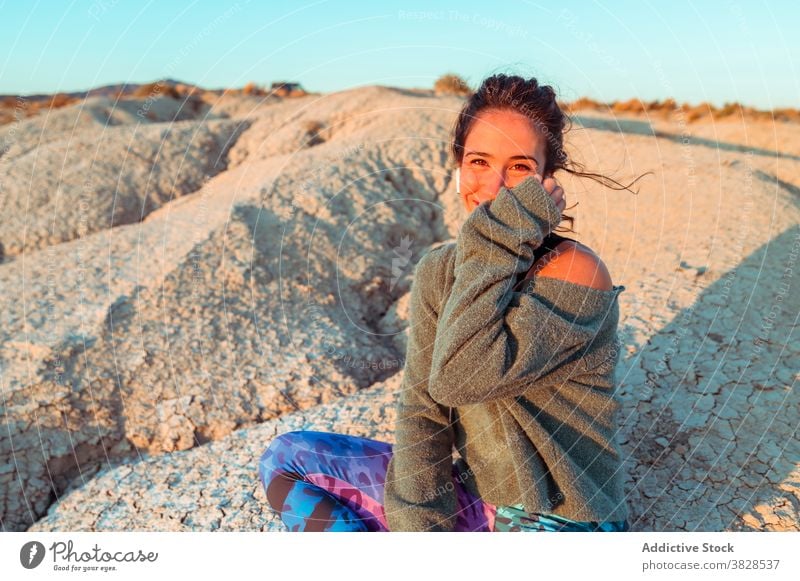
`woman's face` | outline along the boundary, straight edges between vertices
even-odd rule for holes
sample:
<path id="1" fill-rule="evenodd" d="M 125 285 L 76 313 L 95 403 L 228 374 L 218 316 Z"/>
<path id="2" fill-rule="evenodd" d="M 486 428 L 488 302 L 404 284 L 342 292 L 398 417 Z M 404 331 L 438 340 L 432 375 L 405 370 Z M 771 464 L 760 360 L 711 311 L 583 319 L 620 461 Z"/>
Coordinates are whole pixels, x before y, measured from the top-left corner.
<path id="1" fill-rule="evenodd" d="M 466 138 L 464 146 L 464 154 L 460 167 L 460 195 L 468 213 L 472 212 L 481 202 L 494 200 L 502 186 L 512 188 L 528 177 L 536 174 L 543 175 L 545 165 L 546 139 L 534 127 L 529 118 L 515 111 L 495 110 L 485 110 L 477 115 Z"/>

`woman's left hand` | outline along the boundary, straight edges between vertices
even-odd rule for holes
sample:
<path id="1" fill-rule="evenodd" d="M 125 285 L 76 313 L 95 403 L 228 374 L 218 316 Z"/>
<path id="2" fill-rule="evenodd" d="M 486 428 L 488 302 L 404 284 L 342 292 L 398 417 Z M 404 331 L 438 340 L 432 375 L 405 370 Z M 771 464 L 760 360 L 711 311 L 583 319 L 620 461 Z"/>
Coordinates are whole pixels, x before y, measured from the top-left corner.
<path id="1" fill-rule="evenodd" d="M 556 205 L 562 213 L 566 207 L 565 194 L 564 190 L 552 176 L 549 176 L 543 179 L 538 173 L 535 177 L 543 186 L 545 190 L 551 197 Z"/>

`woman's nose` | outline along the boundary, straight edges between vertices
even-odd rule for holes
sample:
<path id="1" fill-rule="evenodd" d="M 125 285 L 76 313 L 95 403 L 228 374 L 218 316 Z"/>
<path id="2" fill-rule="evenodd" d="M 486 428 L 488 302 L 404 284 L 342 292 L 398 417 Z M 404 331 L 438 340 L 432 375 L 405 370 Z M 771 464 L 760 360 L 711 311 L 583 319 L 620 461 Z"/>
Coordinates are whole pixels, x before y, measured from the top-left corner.
<path id="1" fill-rule="evenodd" d="M 495 197 L 502 187 L 507 185 L 505 172 L 497 171 L 491 171 L 493 172 L 488 172 L 482 185 L 483 185 L 484 194 Z"/>

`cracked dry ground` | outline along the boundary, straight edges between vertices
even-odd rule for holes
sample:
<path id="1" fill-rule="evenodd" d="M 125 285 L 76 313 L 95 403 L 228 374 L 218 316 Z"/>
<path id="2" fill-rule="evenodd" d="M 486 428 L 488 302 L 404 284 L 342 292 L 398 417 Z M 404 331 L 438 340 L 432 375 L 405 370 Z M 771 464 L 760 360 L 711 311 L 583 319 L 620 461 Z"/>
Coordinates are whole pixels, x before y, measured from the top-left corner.
<path id="1" fill-rule="evenodd" d="M 446 165 L 448 132 L 461 101 L 372 87 L 266 105 L 228 100 L 216 108 L 248 125 L 227 152 L 227 169 L 206 182 L 200 190 L 156 210 L 141 224 L 122 226 L 29 255 L 24 274 L 15 261 L 0 265 L 2 288 L 25 289 L 19 305 L 10 304 L 2 351 L 6 434 L 0 442 L 3 528 L 10 530 L 284 530 L 266 503 L 257 475 L 257 460 L 274 435 L 296 429 L 328 430 L 393 441 L 394 403 L 403 373 L 400 368 L 353 367 L 346 362 L 402 362 L 411 268 L 396 277 L 392 267 L 398 240 L 411 238 L 412 266 L 431 245 L 454 237 L 463 218 Z M 643 119 L 606 125 L 587 117 L 569 141 L 588 166 L 607 172 L 622 159 L 640 172 L 653 170 L 658 178 L 644 182 L 638 196 L 605 190 L 591 183 L 564 179 L 580 239 L 602 256 L 616 282 L 628 289 L 621 294 L 620 431 L 633 530 L 799 530 L 800 486 L 796 383 L 800 360 L 797 337 L 800 212 L 798 152 L 775 152 L 768 135 L 794 128 L 752 126 L 725 132 L 731 141 L 712 145 L 702 124 L 693 140 L 672 139 L 682 128 L 660 126 L 658 138 L 642 130 Z M 53 263 L 66 267 L 54 292 L 45 283 Z M 312 141 L 306 133 L 310 121 L 323 128 Z M 734 141 L 747 134 L 750 151 Z"/>

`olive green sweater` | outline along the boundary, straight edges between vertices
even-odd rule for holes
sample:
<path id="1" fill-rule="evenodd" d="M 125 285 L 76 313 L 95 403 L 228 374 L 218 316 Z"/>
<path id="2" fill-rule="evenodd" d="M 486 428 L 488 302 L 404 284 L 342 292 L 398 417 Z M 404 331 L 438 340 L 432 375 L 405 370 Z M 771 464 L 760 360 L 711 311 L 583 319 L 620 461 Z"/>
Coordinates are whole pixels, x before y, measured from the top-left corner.
<path id="1" fill-rule="evenodd" d="M 522 503 L 526 511 L 555 514 L 579 521 L 617 521 L 629 517 L 623 491 L 620 451 L 616 443 L 618 399 L 615 394 L 615 369 L 621 352 L 617 332 L 619 316 L 618 296 L 626 287 L 613 285 L 612 290 L 597 289 L 554 278 L 534 277 L 517 286 L 534 262 L 534 251 L 561 220 L 561 212 L 538 181 L 531 177 L 512 189 L 502 188 L 494 200 L 476 207 L 463 224 L 456 240 L 430 250 L 415 267 L 411 294 L 407 354 L 397 412 L 396 439 L 385 482 L 385 509 L 390 531 L 452 531 L 458 510 L 453 480 L 461 480 L 470 492 L 497 506 Z M 460 457 L 454 479 L 453 445 Z"/>

